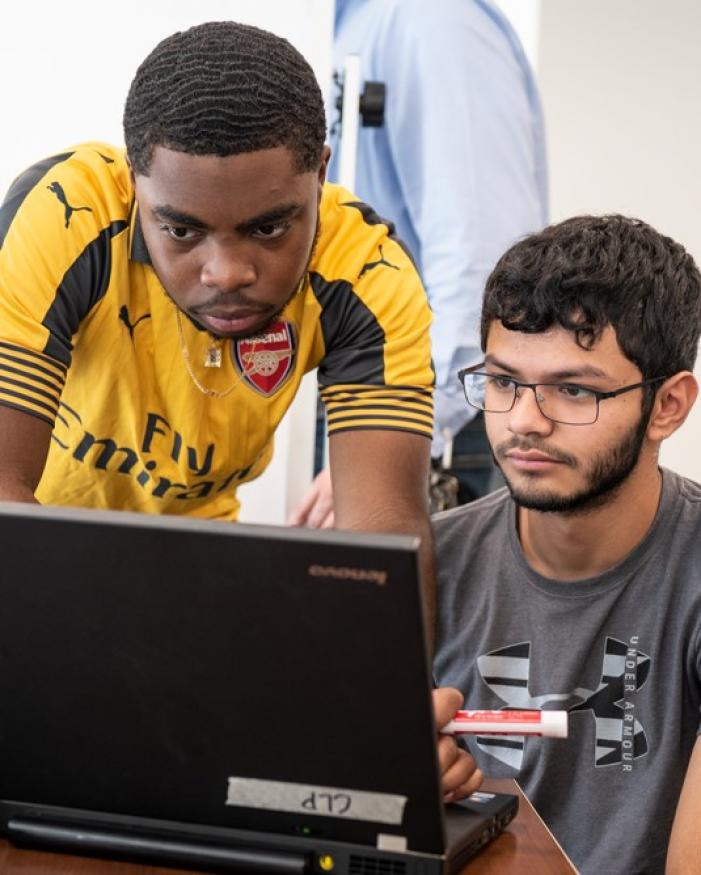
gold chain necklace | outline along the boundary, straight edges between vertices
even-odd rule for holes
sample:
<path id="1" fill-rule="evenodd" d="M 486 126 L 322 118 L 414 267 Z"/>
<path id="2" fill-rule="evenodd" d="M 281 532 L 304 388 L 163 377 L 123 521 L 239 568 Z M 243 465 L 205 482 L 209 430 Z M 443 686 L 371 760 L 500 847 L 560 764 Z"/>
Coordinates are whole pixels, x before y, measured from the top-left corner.
<path id="1" fill-rule="evenodd" d="M 205 395 L 216 398 L 223 398 L 227 396 L 237 388 L 240 382 L 240 377 L 226 390 L 220 391 L 204 386 L 194 372 L 190 354 L 185 341 L 181 318 L 180 310 L 176 307 L 176 321 L 181 350 L 186 369 L 191 380 L 198 390 Z M 221 363 L 221 351 L 215 347 L 210 347 L 206 355 L 204 363 L 205 367 L 219 367 Z M 245 369 L 242 376 L 254 371 L 254 355 L 256 344 L 255 339 L 248 357 L 253 366 Z"/>

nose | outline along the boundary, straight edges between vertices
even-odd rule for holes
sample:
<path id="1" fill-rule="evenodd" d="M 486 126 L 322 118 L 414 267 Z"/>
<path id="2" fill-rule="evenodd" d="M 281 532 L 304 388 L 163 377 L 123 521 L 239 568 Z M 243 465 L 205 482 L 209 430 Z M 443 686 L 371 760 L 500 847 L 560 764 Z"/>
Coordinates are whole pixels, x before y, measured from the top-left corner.
<path id="1" fill-rule="evenodd" d="M 257 271 L 252 259 L 247 254 L 244 248 L 237 249 L 227 246 L 213 245 L 207 251 L 205 260 L 201 267 L 200 280 L 204 286 L 224 292 L 233 291 L 253 285 L 257 278 Z"/>
<path id="2" fill-rule="evenodd" d="M 542 414 L 536 399 L 537 389 L 526 387 L 519 387 L 514 404 L 508 415 L 508 429 L 515 434 L 531 434 L 548 435 L 552 430 L 555 424 Z"/>

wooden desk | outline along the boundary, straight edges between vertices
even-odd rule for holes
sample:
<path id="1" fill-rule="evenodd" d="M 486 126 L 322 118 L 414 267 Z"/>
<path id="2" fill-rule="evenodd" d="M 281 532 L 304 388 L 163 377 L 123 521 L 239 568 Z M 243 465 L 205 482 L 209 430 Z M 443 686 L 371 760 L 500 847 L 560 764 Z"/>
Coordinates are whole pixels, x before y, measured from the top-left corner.
<path id="1" fill-rule="evenodd" d="M 494 840 L 462 869 L 460 875 L 577 875 L 577 871 L 516 783 L 508 779 L 486 779 L 481 790 L 519 794 L 519 813 L 503 834 Z"/>
<path id="2" fill-rule="evenodd" d="M 479 853 L 462 871 L 459 875 L 576 875 L 577 872 L 513 780 L 486 780 L 483 789 L 504 792 L 518 793 L 520 797 L 519 813 L 507 830 Z M 183 875 L 187 870 L 192 875 L 206 875 L 190 870 L 174 869 L 28 850 L 21 850 L 0 839 L 0 874 L 5 875 Z"/>

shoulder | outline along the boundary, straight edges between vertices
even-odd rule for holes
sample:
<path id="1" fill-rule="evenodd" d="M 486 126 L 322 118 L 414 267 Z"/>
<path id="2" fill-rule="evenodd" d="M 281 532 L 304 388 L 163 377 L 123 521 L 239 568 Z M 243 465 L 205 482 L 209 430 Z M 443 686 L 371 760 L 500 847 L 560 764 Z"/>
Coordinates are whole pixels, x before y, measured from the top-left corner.
<path id="1" fill-rule="evenodd" d="M 34 215 L 41 224 L 55 216 L 57 223 L 69 226 L 75 213 L 81 212 L 83 221 L 86 215 L 91 215 L 94 223 L 102 225 L 106 222 L 124 218 L 129 210 L 132 198 L 132 189 L 128 167 L 124 151 L 105 143 L 92 142 L 75 146 L 36 162 L 20 173 L 12 183 L 2 209 L 4 223 L 7 229 L 19 215 Z"/>
<path id="2" fill-rule="evenodd" d="M 701 484 L 668 469 L 662 469 L 664 487 L 664 491 L 670 495 L 671 500 L 683 519 L 690 524 L 701 527 Z"/>
<path id="3" fill-rule="evenodd" d="M 442 554 L 449 554 L 457 544 L 462 552 L 483 549 L 491 549 L 489 542 L 493 533 L 498 532 L 500 539 L 504 538 L 514 516 L 514 505 L 507 488 L 504 487 L 471 503 L 432 516 L 432 525 L 439 564 Z"/>
<path id="4" fill-rule="evenodd" d="M 344 280 L 354 285 L 367 275 L 405 282 L 407 274 L 418 278 L 418 273 L 402 241 L 398 238 L 392 221 L 377 214 L 373 207 L 339 185 L 325 183 L 320 208 L 320 224 L 318 241 L 311 265 L 311 270 L 320 273 L 326 280 Z M 375 267 L 388 267 L 387 271 L 376 271 Z"/>

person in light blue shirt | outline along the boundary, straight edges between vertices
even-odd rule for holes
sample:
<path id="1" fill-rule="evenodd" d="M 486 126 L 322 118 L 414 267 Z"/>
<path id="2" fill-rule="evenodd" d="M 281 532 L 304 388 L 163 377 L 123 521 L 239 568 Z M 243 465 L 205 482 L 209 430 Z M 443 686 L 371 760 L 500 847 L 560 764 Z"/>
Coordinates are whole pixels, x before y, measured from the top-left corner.
<path id="1" fill-rule="evenodd" d="M 503 14 L 487 0 L 336 0 L 334 68 L 340 74 L 347 54 L 361 55 L 361 80 L 386 83 L 385 122 L 380 128 L 360 127 L 354 193 L 395 224 L 397 233 L 413 255 L 426 286 L 434 316 L 432 335 L 436 383 L 433 457 L 442 455 L 446 440 L 453 440 L 454 468 L 461 480 L 462 500 L 488 491 L 493 467 L 481 420 L 467 425 L 472 416 L 456 376 L 458 369 L 480 360 L 479 321 L 484 282 L 499 256 L 517 239 L 544 226 L 547 221 L 547 183 L 543 118 L 533 74 L 517 36 Z M 329 525 L 331 501 L 317 481 L 290 521 L 298 524 Z M 337 88 L 331 87 L 328 113 L 332 151 L 328 178 L 337 182 L 339 169 Z M 475 470 L 474 455 L 483 458 Z"/>

